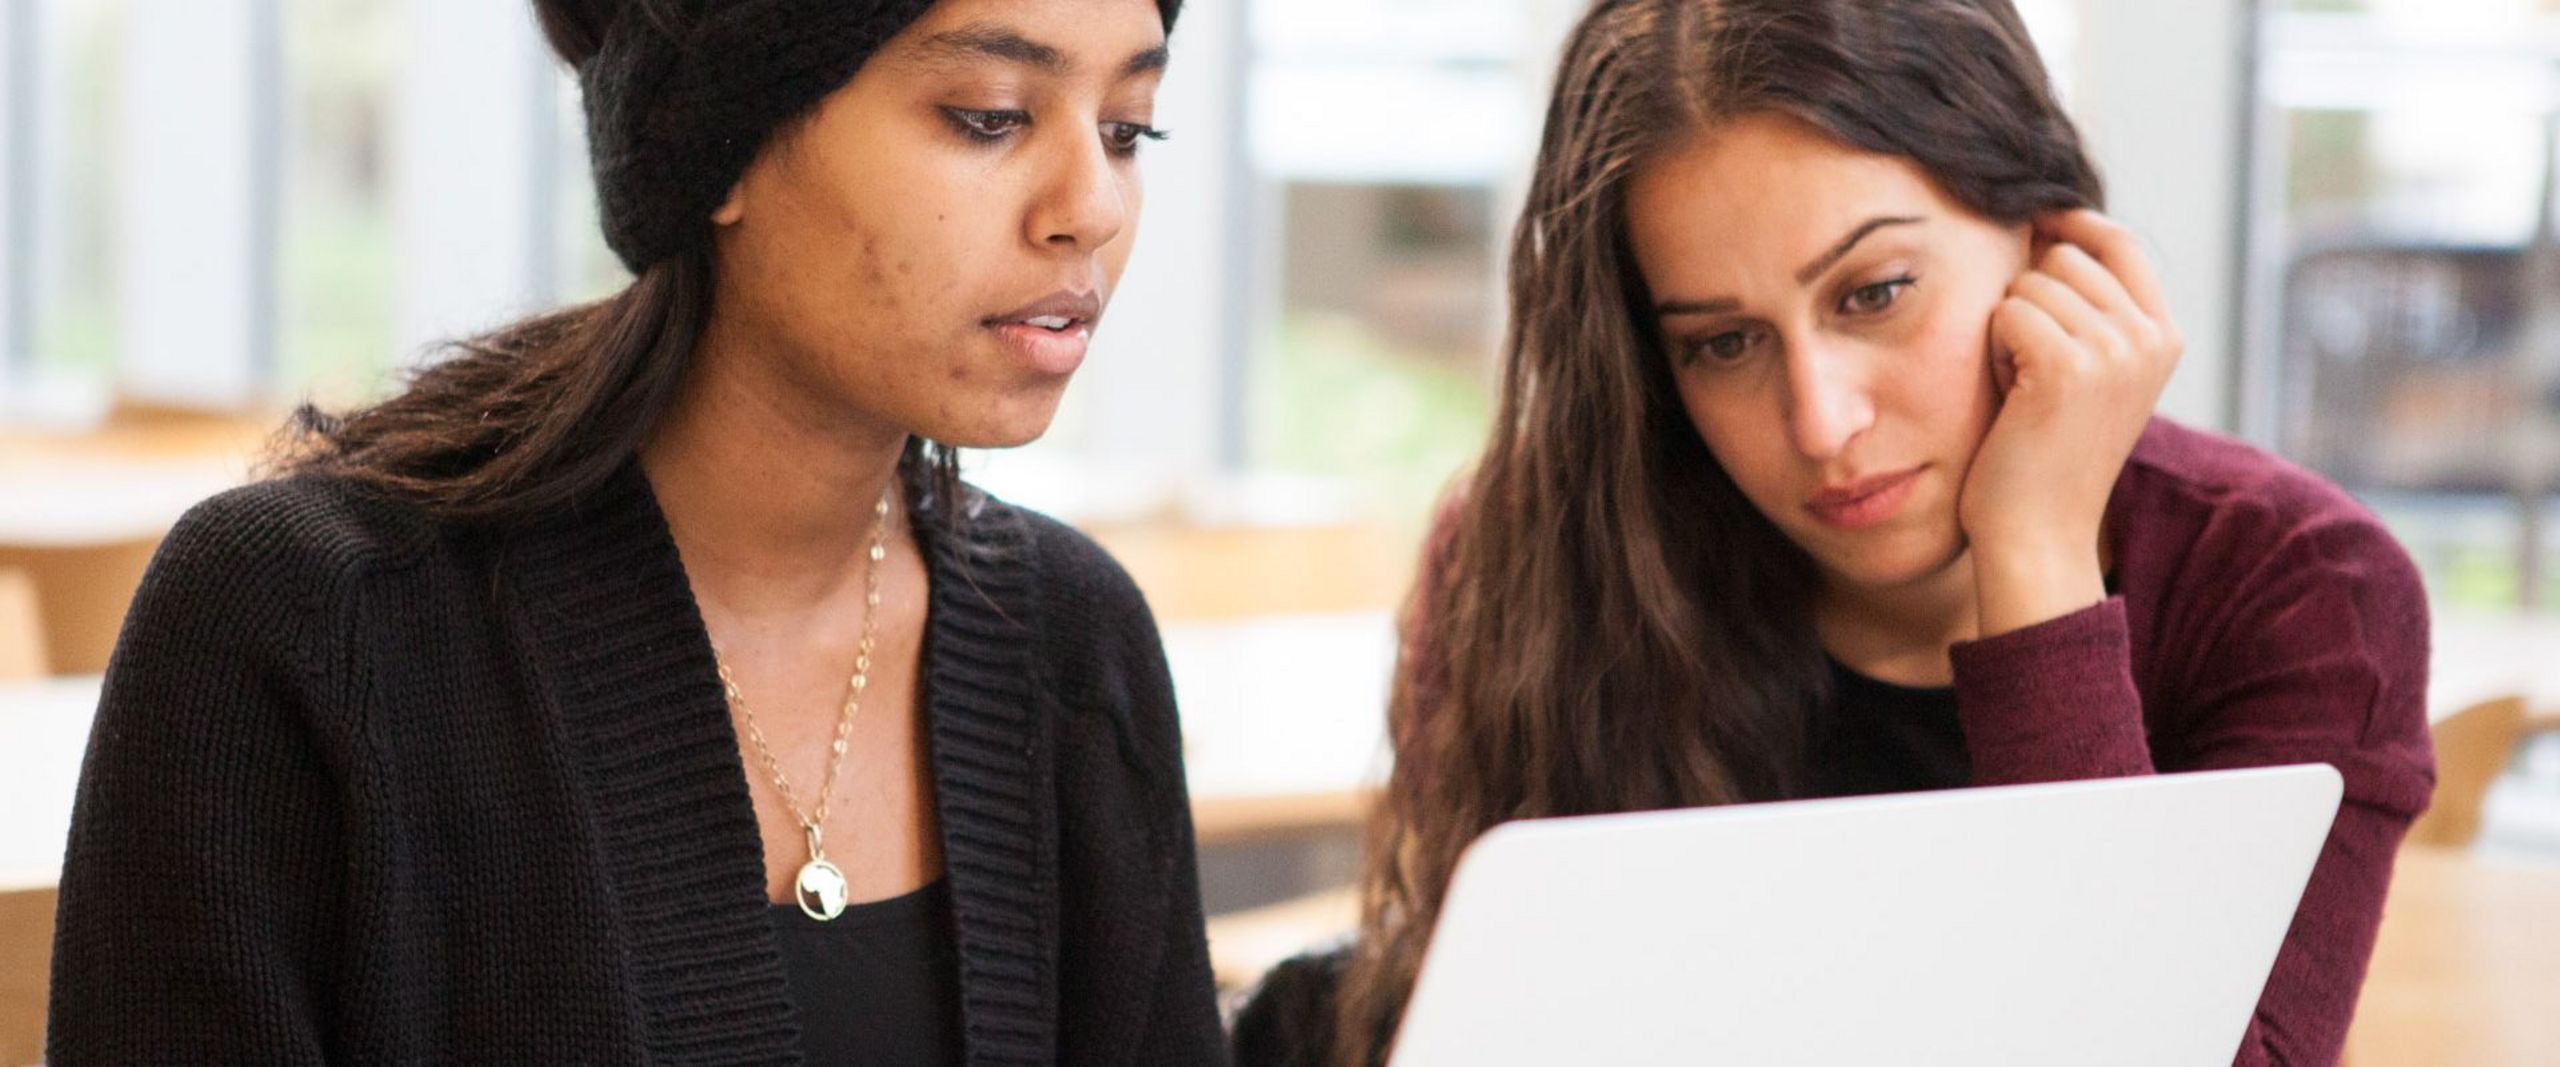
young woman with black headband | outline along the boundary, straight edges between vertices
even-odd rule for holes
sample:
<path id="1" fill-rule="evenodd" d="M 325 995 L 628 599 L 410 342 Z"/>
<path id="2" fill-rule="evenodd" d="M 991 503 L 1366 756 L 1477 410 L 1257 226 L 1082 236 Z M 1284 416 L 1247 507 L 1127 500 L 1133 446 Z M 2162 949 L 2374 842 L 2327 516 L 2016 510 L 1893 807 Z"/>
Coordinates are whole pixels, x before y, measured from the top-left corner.
<path id="1" fill-rule="evenodd" d="M 1172 693 L 1148 609 L 1123 572 L 1086 538 L 959 482 L 953 449 L 1019 445 L 1043 433 L 1129 256 L 1140 200 L 1138 163 L 1179 0 L 535 0 L 543 30 L 582 82 L 607 241 L 637 277 L 615 297 L 533 318 L 462 345 L 387 402 L 340 416 L 304 412 L 272 478 L 201 504 L 171 533 L 135 603 L 96 718 L 60 891 L 50 1063 L 1205 1063 L 1224 1057 L 1206 957 Z"/>

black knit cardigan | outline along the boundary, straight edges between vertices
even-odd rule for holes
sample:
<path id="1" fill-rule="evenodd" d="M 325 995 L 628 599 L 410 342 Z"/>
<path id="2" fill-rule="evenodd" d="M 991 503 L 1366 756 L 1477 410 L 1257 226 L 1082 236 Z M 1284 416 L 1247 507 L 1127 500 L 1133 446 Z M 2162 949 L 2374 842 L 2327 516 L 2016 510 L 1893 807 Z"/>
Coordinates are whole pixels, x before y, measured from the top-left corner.
<path id="1" fill-rule="evenodd" d="M 84 767 L 60 894 L 47 1058 L 56 1067 L 111 1063 L 326 1063 L 795 1064 L 798 1023 L 766 916 L 761 842 L 709 642 L 661 511 L 635 465 L 571 514 L 503 529 L 466 529 L 311 475 L 246 486 L 193 508 L 162 546 L 130 614 L 109 672 Z M 1176 717 L 1159 638 L 1141 596 L 1109 556 L 1064 525 L 970 491 L 956 515 L 917 511 L 931 584 L 923 678 L 935 795 L 956 927 L 967 1060 L 973 1064 L 1205 1064 L 1225 1059 L 1206 954 Z"/>

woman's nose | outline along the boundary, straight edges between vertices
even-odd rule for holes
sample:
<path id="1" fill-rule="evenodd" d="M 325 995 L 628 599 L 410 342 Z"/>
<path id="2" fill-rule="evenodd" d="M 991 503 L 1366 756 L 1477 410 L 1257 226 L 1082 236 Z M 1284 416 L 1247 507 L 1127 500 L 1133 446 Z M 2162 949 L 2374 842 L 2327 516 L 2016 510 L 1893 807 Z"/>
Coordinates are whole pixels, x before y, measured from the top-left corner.
<path id="1" fill-rule="evenodd" d="M 1868 387 L 1868 368 L 1852 354 L 1833 349 L 1807 346 L 1791 346 L 1788 370 L 1788 428 L 1797 450 L 1809 459 L 1828 460 L 1841 454 L 1852 440 L 1873 424 L 1875 411 Z"/>

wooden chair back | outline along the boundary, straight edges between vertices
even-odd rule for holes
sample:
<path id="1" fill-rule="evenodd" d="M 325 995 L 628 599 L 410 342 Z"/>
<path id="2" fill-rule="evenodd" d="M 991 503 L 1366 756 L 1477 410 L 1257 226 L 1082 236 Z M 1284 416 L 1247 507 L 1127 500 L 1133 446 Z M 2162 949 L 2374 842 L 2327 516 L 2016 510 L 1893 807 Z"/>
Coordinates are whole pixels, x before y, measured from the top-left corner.
<path id="1" fill-rule="evenodd" d="M 0 544 L 0 570 L 17 570 L 32 582 L 47 665 L 54 674 L 92 674 L 104 671 L 126 611 L 158 543 L 158 536 L 94 544 Z"/>
<path id="2" fill-rule="evenodd" d="M 0 1065 L 33 1064 L 42 1060 L 56 896 L 56 890 L 50 889 L 0 891 Z"/>
<path id="3" fill-rule="evenodd" d="M 2456 847 L 2468 846 L 2479 834 L 2483 804 L 2491 787 L 2510 762 L 2525 731 L 2526 701 L 2521 695 L 2485 700 L 2434 723 L 2432 730 L 2439 779 L 2430 809 L 2415 822 L 2406 838 L 2409 843 Z"/>
<path id="4" fill-rule="evenodd" d="M 0 682 L 25 681 L 43 677 L 49 672 L 34 580 L 21 569 L 0 567 Z"/>

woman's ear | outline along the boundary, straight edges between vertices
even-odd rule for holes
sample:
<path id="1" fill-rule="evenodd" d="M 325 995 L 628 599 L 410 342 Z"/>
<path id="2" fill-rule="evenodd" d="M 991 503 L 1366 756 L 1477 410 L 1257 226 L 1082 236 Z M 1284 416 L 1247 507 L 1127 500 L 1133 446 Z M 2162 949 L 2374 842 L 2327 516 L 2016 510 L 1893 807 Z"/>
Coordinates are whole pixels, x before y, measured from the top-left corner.
<path id="1" fill-rule="evenodd" d="M 742 179 L 730 188 L 725 199 L 710 215 L 711 221 L 717 226 L 726 226 L 733 225 L 742 220 L 744 215 L 743 192 L 744 181 Z"/>

